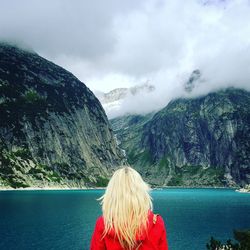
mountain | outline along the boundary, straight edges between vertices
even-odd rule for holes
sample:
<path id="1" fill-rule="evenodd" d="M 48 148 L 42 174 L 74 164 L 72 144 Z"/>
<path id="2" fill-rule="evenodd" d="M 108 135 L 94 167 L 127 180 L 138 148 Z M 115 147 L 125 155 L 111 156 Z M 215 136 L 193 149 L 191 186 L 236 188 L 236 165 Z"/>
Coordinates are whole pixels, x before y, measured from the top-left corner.
<path id="1" fill-rule="evenodd" d="M 199 83 L 200 80 L 201 82 L 201 73 L 199 69 L 197 69 L 193 71 L 190 76 L 188 80 L 188 81 L 185 82 L 184 87 L 185 91 L 190 93 L 195 88 L 197 83 Z"/>
<path id="2" fill-rule="evenodd" d="M 5 43 L 0 43 L 0 173 L 0 186 L 19 187 L 35 187 L 54 186 L 67 187 L 102 186 L 107 183 L 107 179 L 113 170 L 124 161 L 123 154 L 117 145 L 105 113 L 99 101 L 90 90 L 71 73 L 34 53 Z"/>
<path id="3" fill-rule="evenodd" d="M 125 98 L 129 93 L 129 88 L 117 88 L 107 93 L 101 92 L 95 92 L 95 94 L 99 100 L 102 104 L 108 104 L 112 103 L 116 101 L 119 101 Z"/>
<path id="4" fill-rule="evenodd" d="M 244 185 L 250 183 L 250 93 L 240 89 L 229 88 L 196 98 L 186 99 L 182 98 L 171 101 L 166 107 L 156 113 L 149 114 L 146 116 L 129 116 L 112 119 L 111 123 L 121 147 L 125 150 L 129 163 L 139 170 L 149 182 L 154 185 L 201 186 L 223 186 Z"/>
<path id="5" fill-rule="evenodd" d="M 108 116 L 109 117 L 113 117 L 113 115 L 117 110 L 119 115 L 120 113 L 119 111 L 122 105 L 123 101 L 127 98 L 135 98 L 143 93 L 149 93 L 155 90 L 154 86 L 148 83 L 144 83 L 146 84 L 139 85 L 129 88 L 118 88 L 111 91 L 107 93 L 104 93 L 100 91 L 96 91 L 95 94 L 101 103 L 106 112 Z"/>

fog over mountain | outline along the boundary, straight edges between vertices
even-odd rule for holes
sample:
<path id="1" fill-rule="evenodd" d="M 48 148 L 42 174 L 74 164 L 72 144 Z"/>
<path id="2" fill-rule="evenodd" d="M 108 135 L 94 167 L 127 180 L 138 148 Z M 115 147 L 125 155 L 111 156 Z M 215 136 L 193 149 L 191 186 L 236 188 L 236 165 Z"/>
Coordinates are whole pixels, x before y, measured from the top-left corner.
<path id="1" fill-rule="evenodd" d="M 150 104 L 150 106 L 145 105 L 145 101 L 148 97 L 152 97 L 154 90 L 155 92 L 155 86 L 148 84 L 150 83 L 146 83 L 141 85 L 137 85 L 133 87 L 127 88 L 117 88 L 107 93 L 99 91 L 94 92 L 94 93 L 101 103 L 106 112 L 109 119 L 110 119 L 128 114 L 145 114 L 152 111 L 156 110 L 160 107 Z M 143 105 L 140 105 L 140 101 L 141 103 Z"/>
<path id="2" fill-rule="evenodd" d="M 217 89 L 233 86 L 250 90 L 250 4 L 248 0 L 192 0 L 188 1 L 174 0 L 117 1 L 113 0 L 101 1 L 97 0 L 89 1 L 46 0 L 42 1 L 27 0 L 23 1 L 15 0 L 11 1 L 2 1 L 0 11 L 0 40 L 10 41 L 34 50 L 48 59 L 64 67 L 73 73 L 91 89 L 107 92 L 117 88 L 128 88 L 148 82 L 155 87 L 155 91 L 125 99 L 121 111 L 126 112 L 147 112 L 163 107 L 174 98 L 186 95 L 196 96 L 205 94 Z M 192 72 L 198 68 L 202 75 L 191 92 L 187 92 L 183 86 L 189 79 Z"/>

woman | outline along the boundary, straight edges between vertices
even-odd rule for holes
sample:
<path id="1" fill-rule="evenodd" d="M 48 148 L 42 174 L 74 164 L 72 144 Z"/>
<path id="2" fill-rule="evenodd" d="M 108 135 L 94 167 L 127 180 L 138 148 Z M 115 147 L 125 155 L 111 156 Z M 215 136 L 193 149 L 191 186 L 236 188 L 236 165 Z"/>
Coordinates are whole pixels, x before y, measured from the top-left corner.
<path id="1" fill-rule="evenodd" d="M 150 187 L 142 180 L 142 178 L 139 173 L 132 168 L 127 166 L 125 166 L 116 171 L 109 182 L 105 194 L 100 198 L 102 207 L 103 215 L 97 219 L 96 225 L 92 237 L 90 249 L 93 250 L 146 250 L 168 250 L 168 247 L 164 222 L 161 216 L 153 214 L 151 198 L 149 194 Z"/>

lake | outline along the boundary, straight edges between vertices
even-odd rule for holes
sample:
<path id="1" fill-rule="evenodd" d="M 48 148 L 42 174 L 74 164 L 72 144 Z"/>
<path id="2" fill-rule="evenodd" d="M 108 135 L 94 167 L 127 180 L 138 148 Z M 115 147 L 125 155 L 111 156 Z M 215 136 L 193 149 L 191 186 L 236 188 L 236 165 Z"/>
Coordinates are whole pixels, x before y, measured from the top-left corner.
<path id="1" fill-rule="evenodd" d="M 0 249 L 9 250 L 28 250 L 32 249 L 39 250 L 85 250 L 89 249 L 89 244 L 92 232 L 94 228 L 96 218 L 101 214 L 101 209 L 96 199 L 102 195 L 105 190 L 62 190 L 56 191 L 52 190 L 46 191 L 0 191 Z M 166 225 L 170 250 L 201 250 L 206 249 L 206 244 L 209 240 L 211 235 L 223 241 L 233 237 L 233 229 L 250 229 L 250 194 L 236 192 L 231 189 L 195 189 L 173 188 L 171 189 L 154 190 L 152 193 L 154 206 L 154 212 L 162 215 Z"/>

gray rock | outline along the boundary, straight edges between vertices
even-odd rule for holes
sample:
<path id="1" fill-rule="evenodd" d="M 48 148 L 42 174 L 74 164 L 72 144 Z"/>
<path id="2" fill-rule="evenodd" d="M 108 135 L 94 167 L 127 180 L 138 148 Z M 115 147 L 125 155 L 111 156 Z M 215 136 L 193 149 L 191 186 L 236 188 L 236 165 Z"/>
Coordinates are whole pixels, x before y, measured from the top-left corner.
<path id="1" fill-rule="evenodd" d="M 0 157 L 0 182 L 13 187 L 37 186 L 41 187 L 49 185 L 77 187 L 105 185 L 112 171 L 125 161 L 121 150 L 117 145 L 113 133 L 101 104 L 89 89 L 72 74 L 60 67 L 46 60 L 33 52 L 26 51 L 8 44 L 0 43 Z"/>
<path id="2" fill-rule="evenodd" d="M 125 149 L 129 163 L 133 164 L 152 185 L 206 186 L 221 186 L 244 185 L 250 183 L 249 174 L 250 176 L 250 93 L 239 89 L 229 88 L 197 98 L 189 99 L 179 99 L 171 101 L 166 107 L 155 114 L 151 114 L 147 116 L 132 116 L 122 117 L 111 120 L 114 129 L 118 140 L 121 142 L 120 147 Z"/>

